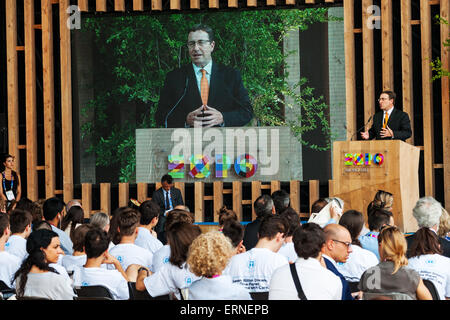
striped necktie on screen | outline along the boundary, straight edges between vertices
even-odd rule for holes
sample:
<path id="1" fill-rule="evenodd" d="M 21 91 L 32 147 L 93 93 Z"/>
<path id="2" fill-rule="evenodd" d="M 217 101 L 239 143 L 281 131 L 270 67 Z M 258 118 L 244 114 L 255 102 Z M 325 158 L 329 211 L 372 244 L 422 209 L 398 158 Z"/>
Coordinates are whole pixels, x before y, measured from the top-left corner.
<path id="1" fill-rule="evenodd" d="M 207 105 L 208 99 L 209 89 L 208 82 L 206 76 L 206 70 L 204 69 L 199 70 L 202 72 L 202 76 L 200 84 L 202 104 L 205 106 Z"/>

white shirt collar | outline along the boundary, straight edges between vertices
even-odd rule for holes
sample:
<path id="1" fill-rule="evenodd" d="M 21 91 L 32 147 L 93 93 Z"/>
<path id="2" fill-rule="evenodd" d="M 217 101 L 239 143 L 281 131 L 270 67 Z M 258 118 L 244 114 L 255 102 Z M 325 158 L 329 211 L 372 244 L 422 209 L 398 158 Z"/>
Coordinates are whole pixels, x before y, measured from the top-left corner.
<path id="1" fill-rule="evenodd" d="M 383 111 L 383 115 L 387 112 L 389 117 L 390 117 L 391 114 L 394 109 L 394 108 L 393 106 L 390 110 L 386 111 Z"/>
<path id="2" fill-rule="evenodd" d="M 206 66 L 202 68 L 197 66 L 194 64 L 193 63 L 194 72 L 196 75 L 201 72 L 200 71 L 201 69 L 205 69 L 207 74 L 209 75 L 211 74 L 212 64 L 212 59 Z"/>
<path id="3" fill-rule="evenodd" d="M 322 255 L 325 259 L 326 258 L 331 262 L 332 262 L 335 267 L 337 266 L 337 265 L 334 259 L 330 257 L 325 254 L 322 253 Z"/>

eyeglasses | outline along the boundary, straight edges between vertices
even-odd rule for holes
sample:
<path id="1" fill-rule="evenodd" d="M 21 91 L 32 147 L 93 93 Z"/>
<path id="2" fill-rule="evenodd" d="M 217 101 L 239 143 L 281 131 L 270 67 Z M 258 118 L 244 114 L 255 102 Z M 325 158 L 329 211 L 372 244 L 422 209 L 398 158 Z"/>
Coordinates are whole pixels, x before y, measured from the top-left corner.
<path id="1" fill-rule="evenodd" d="M 331 240 L 334 241 L 344 244 L 347 248 L 351 247 L 352 243 L 351 242 L 347 242 L 334 239 Z"/>
<path id="2" fill-rule="evenodd" d="M 212 42 L 209 40 L 199 40 L 197 41 L 189 41 L 187 44 L 188 48 L 190 49 L 194 48 L 196 44 L 200 47 L 203 47 L 207 45 L 205 44 Z"/>

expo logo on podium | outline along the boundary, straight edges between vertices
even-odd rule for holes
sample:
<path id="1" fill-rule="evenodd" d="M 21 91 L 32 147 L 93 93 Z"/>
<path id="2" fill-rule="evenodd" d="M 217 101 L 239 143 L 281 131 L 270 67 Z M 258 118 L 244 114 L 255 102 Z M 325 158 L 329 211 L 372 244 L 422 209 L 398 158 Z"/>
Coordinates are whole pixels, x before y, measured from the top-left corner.
<path id="1" fill-rule="evenodd" d="M 358 172 L 367 173 L 370 167 L 381 167 L 385 161 L 385 156 L 381 153 L 377 153 L 373 154 L 369 153 L 344 153 L 344 163 L 345 167 L 344 172 Z"/>

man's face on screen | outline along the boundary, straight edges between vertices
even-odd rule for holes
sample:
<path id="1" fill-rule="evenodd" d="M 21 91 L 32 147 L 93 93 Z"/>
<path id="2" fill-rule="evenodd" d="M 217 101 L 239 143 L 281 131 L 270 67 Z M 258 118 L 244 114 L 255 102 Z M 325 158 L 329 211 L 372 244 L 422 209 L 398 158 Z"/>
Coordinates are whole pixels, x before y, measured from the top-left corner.
<path id="1" fill-rule="evenodd" d="M 211 60 L 211 55 L 214 49 L 214 45 L 215 45 L 214 41 L 210 42 L 208 34 L 205 31 L 199 30 L 194 32 L 190 32 L 188 36 L 188 44 L 189 54 L 193 63 L 199 67 L 203 67 L 207 65 Z"/>

